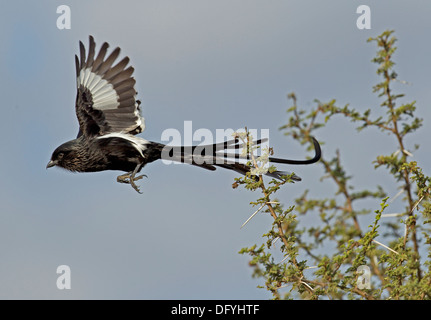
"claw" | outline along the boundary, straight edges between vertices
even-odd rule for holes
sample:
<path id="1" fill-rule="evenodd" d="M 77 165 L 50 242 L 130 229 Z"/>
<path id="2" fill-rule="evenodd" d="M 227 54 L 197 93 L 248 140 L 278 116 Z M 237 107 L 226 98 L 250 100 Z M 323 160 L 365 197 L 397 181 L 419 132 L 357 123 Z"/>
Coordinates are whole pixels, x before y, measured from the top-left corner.
<path id="1" fill-rule="evenodd" d="M 139 179 L 136 178 L 131 178 L 130 181 L 131 186 L 139 193 L 142 194 L 142 193 L 139 188 L 134 182 L 135 181 Z"/>
<path id="2" fill-rule="evenodd" d="M 144 177 L 148 178 L 148 176 L 144 174 L 142 175 L 141 175 L 137 177 L 134 178 L 134 182 L 135 181 L 142 179 Z"/>

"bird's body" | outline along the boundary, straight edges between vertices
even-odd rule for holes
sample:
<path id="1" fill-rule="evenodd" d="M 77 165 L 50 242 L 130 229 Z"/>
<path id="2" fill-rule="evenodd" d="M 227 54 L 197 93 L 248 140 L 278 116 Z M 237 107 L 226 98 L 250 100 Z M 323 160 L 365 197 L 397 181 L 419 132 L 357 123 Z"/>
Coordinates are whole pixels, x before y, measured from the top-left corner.
<path id="1" fill-rule="evenodd" d="M 148 146 L 153 144 L 144 139 L 127 134 L 109 134 L 104 136 L 93 138 L 88 138 L 83 136 L 67 142 L 58 147 L 54 152 L 53 157 L 58 158 L 59 154 L 61 159 L 55 165 L 60 165 L 65 169 L 75 172 L 94 172 L 108 170 L 119 170 L 129 172 L 134 170 L 137 165 L 143 162 L 151 162 L 155 160 L 148 152 Z"/>
<path id="2" fill-rule="evenodd" d="M 178 147 L 167 146 L 160 143 L 148 141 L 135 135 L 142 132 L 145 128 L 145 122 L 140 113 L 140 101 L 136 99 L 135 80 L 132 76 L 134 69 L 127 65 L 129 61 L 128 57 L 113 65 L 120 52 L 118 47 L 105 59 L 109 45 L 105 41 L 96 57 L 94 38 L 90 36 L 88 57 L 84 45 L 80 41 L 80 59 L 75 55 L 77 84 L 76 110 L 79 126 L 79 131 L 76 139 L 63 143 L 53 153 L 47 167 L 57 166 L 75 172 L 92 172 L 110 170 L 117 170 L 127 172 L 117 178 L 118 182 L 131 184 L 134 189 L 139 192 L 135 182 L 143 176 L 135 176 L 146 164 L 159 159 L 167 159 L 179 162 L 185 162 L 209 170 L 215 170 L 217 166 L 244 174 L 250 171 L 250 167 L 235 160 L 229 160 L 225 153 L 229 149 L 238 149 L 243 146 L 237 138 L 226 142 L 202 146 Z M 319 143 L 313 138 L 316 155 L 311 160 L 289 160 L 269 157 L 269 161 L 288 164 L 307 164 L 317 162 L 320 158 L 320 150 Z M 280 178 L 288 173 L 280 171 L 266 173 L 274 178 Z M 298 181 L 302 180 L 297 176 L 293 174 L 290 179 Z M 256 145 L 261 143 L 265 140 L 256 140 Z"/>

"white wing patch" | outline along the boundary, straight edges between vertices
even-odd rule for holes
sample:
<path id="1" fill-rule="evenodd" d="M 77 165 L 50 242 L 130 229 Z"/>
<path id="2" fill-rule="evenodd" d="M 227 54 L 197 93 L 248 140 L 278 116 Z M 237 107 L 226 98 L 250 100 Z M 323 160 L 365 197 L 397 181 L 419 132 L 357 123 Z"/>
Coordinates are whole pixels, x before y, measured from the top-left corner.
<path id="1" fill-rule="evenodd" d="M 145 121 L 144 117 L 140 116 L 138 109 L 136 109 L 134 113 L 137 118 L 136 125 L 137 127 L 141 127 L 141 130 L 144 131 L 145 129 Z"/>
<path id="2" fill-rule="evenodd" d="M 94 109 L 102 110 L 113 109 L 117 108 L 120 104 L 118 101 L 118 96 L 112 84 L 95 73 L 91 71 L 91 68 L 86 68 L 81 70 L 79 77 L 77 79 L 77 84 L 78 88 L 82 85 L 90 91 L 92 96 Z"/>
<path id="3" fill-rule="evenodd" d="M 116 132 L 114 133 L 110 133 L 96 138 L 98 139 L 111 138 L 115 137 L 124 139 L 128 141 L 139 151 L 142 156 L 143 157 L 144 157 L 143 152 L 147 148 L 147 144 L 151 143 L 150 142 L 142 138 L 138 137 L 125 133 L 120 132 Z"/>

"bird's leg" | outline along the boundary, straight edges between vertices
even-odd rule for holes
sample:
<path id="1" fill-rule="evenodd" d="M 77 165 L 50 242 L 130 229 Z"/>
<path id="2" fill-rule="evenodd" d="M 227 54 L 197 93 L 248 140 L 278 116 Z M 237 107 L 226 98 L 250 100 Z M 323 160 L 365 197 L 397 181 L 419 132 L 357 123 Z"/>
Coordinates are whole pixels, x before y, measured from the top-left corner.
<path id="1" fill-rule="evenodd" d="M 139 188 L 134 182 L 143 178 L 144 176 L 147 177 L 146 175 L 141 175 L 137 177 L 134 176 L 139 172 L 142 167 L 142 164 L 138 164 L 135 168 L 131 175 L 130 176 L 130 181 L 129 179 L 131 186 L 139 193 L 143 193 L 141 192 L 140 192 Z"/>
<path id="2" fill-rule="evenodd" d="M 131 186 L 139 193 L 143 193 L 141 192 L 140 192 L 139 188 L 134 182 L 143 178 L 144 176 L 147 177 L 146 175 L 142 175 L 135 177 L 135 176 L 139 171 L 142 167 L 142 164 L 138 164 L 135 168 L 134 171 L 129 172 L 125 174 L 121 175 L 117 177 L 117 182 L 131 184 Z"/>

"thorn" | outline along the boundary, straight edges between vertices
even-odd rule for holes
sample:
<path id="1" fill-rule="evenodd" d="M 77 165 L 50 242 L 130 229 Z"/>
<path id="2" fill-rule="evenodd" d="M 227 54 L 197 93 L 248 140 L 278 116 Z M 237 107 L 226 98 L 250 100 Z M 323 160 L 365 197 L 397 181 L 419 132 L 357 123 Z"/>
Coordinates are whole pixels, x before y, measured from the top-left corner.
<path id="1" fill-rule="evenodd" d="M 384 218 L 395 217 L 399 217 L 405 215 L 404 213 L 388 213 L 384 214 L 381 214 L 381 217 Z"/>
<path id="2" fill-rule="evenodd" d="M 403 153 L 411 157 L 413 157 L 413 154 L 408 151 L 405 149 L 403 149 Z"/>
<path id="3" fill-rule="evenodd" d="M 411 214 L 423 199 L 425 197 L 423 196 L 422 196 L 415 204 L 410 212 Z"/>
<path id="4" fill-rule="evenodd" d="M 388 202 L 391 203 L 404 192 L 405 189 L 403 188 Z"/>
<path id="5" fill-rule="evenodd" d="M 261 205 L 258 209 L 259 210 L 257 210 L 244 222 L 240 228 L 240 229 L 243 228 L 255 215 L 266 205 L 265 203 Z"/>
<path id="6" fill-rule="evenodd" d="M 390 251 L 399 255 L 400 254 L 396 251 L 381 243 L 376 240 L 373 239 L 372 241 L 381 246 L 385 248 Z"/>

